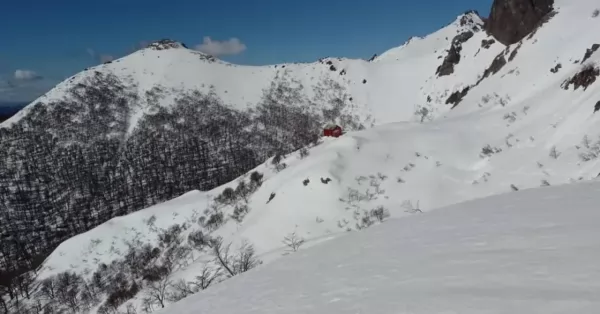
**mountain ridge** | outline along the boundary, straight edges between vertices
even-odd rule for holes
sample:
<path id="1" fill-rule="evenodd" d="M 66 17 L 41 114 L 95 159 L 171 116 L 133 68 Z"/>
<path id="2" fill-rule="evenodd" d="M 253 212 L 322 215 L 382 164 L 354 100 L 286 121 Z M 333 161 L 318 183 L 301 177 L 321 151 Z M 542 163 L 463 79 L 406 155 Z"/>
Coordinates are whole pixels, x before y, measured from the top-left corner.
<path id="1" fill-rule="evenodd" d="M 12 251 L 2 251 L 2 267 L 14 267 L 7 261 L 28 260 L 21 255 L 59 246 L 40 268 L 40 278 L 52 278 L 70 269 L 89 277 L 100 264 L 93 259 L 101 254 L 104 261 L 118 267 L 135 239 L 158 248 L 160 235 L 174 223 L 187 226 L 179 231 L 184 238 L 198 231 L 239 244 L 246 238 L 253 242 L 260 257 L 278 255 L 282 237 L 293 230 L 312 241 L 326 239 L 331 234 L 364 229 L 389 215 L 396 218 L 479 197 L 536 187 L 593 179 L 600 170 L 597 122 L 594 105 L 600 98 L 600 90 L 594 79 L 600 56 L 593 48 L 596 39 L 580 30 L 596 27 L 600 20 L 594 17 L 595 2 L 556 1 L 554 15 L 539 28 L 513 45 L 505 46 L 483 31 L 485 22 L 474 14 L 471 22 L 460 17 L 436 33 L 410 41 L 398 49 L 369 61 L 327 57 L 314 63 L 251 67 L 223 64 L 180 48 L 143 51 L 91 69 L 69 79 L 0 128 L 0 138 L 8 148 L 0 146 L 0 157 L 8 161 L 2 170 L 1 201 L 0 225 L 12 228 L 0 231 Z M 343 125 L 347 133 L 339 139 L 319 139 L 322 123 L 332 120 Z M 234 196 L 224 191 L 251 183 L 252 171 L 262 172 L 261 186 L 253 185 L 252 193 Z M 157 234 L 146 230 L 152 213 L 159 213 Z M 182 267 L 175 275 L 195 274 L 193 269 Z M 141 284 L 146 282 L 134 276 L 126 284 Z M 119 221 L 127 222 L 122 229 L 110 229 Z M 31 224 L 46 234 L 31 232 Z M 440 66 L 453 69 L 443 75 Z M 110 282 L 112 274 L 99 273 Z M 570 87 L 585 82 L 586 88 Z M 137 229 L 127 231 L 127 223 Z M 140 297 L 131 302 L 140 305 Z"/>

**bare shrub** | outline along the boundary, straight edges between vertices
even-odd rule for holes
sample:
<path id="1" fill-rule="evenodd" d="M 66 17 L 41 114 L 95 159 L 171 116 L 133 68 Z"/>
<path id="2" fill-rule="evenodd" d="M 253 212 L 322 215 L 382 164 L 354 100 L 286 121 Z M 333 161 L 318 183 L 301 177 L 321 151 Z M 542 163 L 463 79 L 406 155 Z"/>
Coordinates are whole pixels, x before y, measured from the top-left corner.
<path id="1" fill-rule="evenodd" d="M 292 233 L 287 235 L 282 242 L 293 252 L 295 252 L 304 244 L 305 240 L 301 237 L 300 237 L 294 232 Z"/>
<path id="2" fill-rule="evenodd" d="M 390 216 L 389 210 L 388 210 L 382 206 L 378 206 L 370 211 L 371 216 L 375 218 L 380 222 L 382 222 L 387 218 Z"/>
<path id="3" fill-rule="evenodd" d="M 215 263 L 225 272 L 227 276 L 232 277 L 240 273 L 244 272 L 263 263 L 255 255 L 254 247 L 250 244 L 244 241 L 235 256 L 230 251 L 231 243 L 224 245 L 222 237 L 218 237 L 212 241 L 212 253 Z"/>
<path id="4" fill-rule="evenodd" d="M 236 204 L 232 215 L 230 215 L 232 219 L 233 219 L 239 223 L 241 223 L 243 220 L 245 216 L 250 210 L 249 206 L 246 204 Z"/>
<path id="5" fill-rule="evenodd" d="M 553 146 L 550 151 L 549 156 L 554 159 L 558 159 L 558 158 L 560 155 L 561 154 L 557 151 L 556 146 Z"/>
<path id="6" fill-rule="evenodd" d="M 422 213 L 422 212 L 419 206 L 419 202 L 418 200 L 416 206 L 413 205 L 412 201 L 408 200 L 406 200 L 402 203 L 401 207 L 405 209 L 405 212 L 412 213 Z"/>
<path id="7" fill-rule="evenodd" d="M 486 156 L 488 157 L 496 153 L 502 152 L 502 150 L 501 148 L 493 147 L 490 145 L 488 144 L 482 148 L 480 155 L 481 158 L 485 158 Z"/>
<path id="8" fill-rule="evenodd" d="M 299 157 L 302 159 L 307 158 L 305 157 L 309 156 L 309 150 L 305 147 L 304 147 L 299 150 Z"/>

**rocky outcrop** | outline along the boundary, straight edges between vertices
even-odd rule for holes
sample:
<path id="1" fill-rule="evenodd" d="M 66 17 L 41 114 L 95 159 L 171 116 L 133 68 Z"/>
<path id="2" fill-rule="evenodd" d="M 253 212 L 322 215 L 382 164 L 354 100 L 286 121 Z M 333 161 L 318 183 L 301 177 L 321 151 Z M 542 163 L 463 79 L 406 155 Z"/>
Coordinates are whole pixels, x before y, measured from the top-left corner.
<path id="1" fill-rule="evenodd" d="M 533 31 L 544 19 L 553 9 L 554 0 L 494 0 L 489 19 L 486 22 L 485 29 L 492 35 L 502 44 L 509 45 L 516 43 Z"/>
<path id="2" fill-rule="evenodd" d="M 471 87 L 469 86 L 461 90 L 457 91 L 456 91 L 450 95 L 450 97 L 446 100 L 446 104 L 453 104 L 452 109 L 456 107 L 468 93 Z"/>
<path id="3" fill-rule="evenodd" d="M 585 90 L 596 81 L 597 77 L 600 76 L 600 69 L 591 65 L 589 65 L 584 67 L 581 71 L 576 74 L 571 78 L 565 81 L 561 86 L 563 89 L 568 90 L 573 83 L 575 91 L 581 86 Z"/>
<path id="4" fill-rule="evenodd" d="M 581 62 L 582 64 L 588 59 L 600 48 L 600 44 L 593 44 L 592 47 L 587 49 L 585 54 L 584 57 Z"/>
<path id="5" fill-rule="evenodd" d="M 504 56 L 505 55 L 507 51 L 506 50 L 504 51 L 498 55 L 496 57 L 492 62 L 490 66 L 485 70 L 483 75 L 477 83 L 478 84 L 484 79 L 499 72 L 507 63 L 507 62 Z"/>
<path id="6" fill-rule="evenodd" d="M 155 50 L 163 50 L 177 48 L 186 48 L 188 47 L 184 44 L 180 42 L 174 40 L 168 39 L 162 39 L 149 44 L 147 48 Z"/>
<path id="7" fill-rule="evenodd" d="M 452 43 L 447 55 L 444 60 L 442 64 L 437 68 L 436 73 L 440 76 L 444 76 L 452 74 L 454 71 L 454 66 L 459 63 L 461 58 L 460 53 L 462 49 L 462 44 L 468 40 L 473 37 L 474 33 L 471 31 L 467 31 L 462 33 L 461 33 L 453 38 Z"/>
<path id="8" fill-rule="evenodd" d="M 490 39 L 488 40 L 484 39 L 483 41 L 482 39 L 481 47 L 485 49 L 489 49 L 495 42 L 495 40 L 494 39 Z"/>

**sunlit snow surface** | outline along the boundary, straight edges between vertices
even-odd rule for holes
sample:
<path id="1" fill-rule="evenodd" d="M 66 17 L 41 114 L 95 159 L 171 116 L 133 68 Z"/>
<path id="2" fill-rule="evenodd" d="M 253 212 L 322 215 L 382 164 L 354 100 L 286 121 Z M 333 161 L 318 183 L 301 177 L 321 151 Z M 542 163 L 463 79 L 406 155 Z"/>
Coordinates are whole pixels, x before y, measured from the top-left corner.
<path id="1" fill-rule="evenodd" d="M 490 37 L 479 31 L 463 45 L 460 62 L 451 76 L 437 77 L 434 70 L 440 65 L 454 36 L 466 29 L 457 20 L 437 32 L 384 53 L 373 61 L 328 58 L 338 70 L 332 73 L 326 63 L 287 64 L 285 70 L 303 83 L 309 95 L 321 77 L 333 78 L 342 84 L 354 99 L 353 114 L 373 114 L 377 127 L 331 139 L 309 150 L 310 155 L 301 160 L 296 152 L 286 158 L 287 169 L 277 173 L 269 160 L 255 169 L 265 174 L 264 184 L 248 199 L 251 210 L 241 223 L 230 220 L 211 235 L 239 244 L 243 239 L 253 243 L 265 265 L 167 307 L 166 313 L 506 313 L 598 313 L 600 306 L 599 250 L 600 200 L 597 185 L 554 186 L 595 179 L 600 171 L 598 159 L 583 162 L 579 155 L 590 150 L 581 143 L 586 134 L 594 145 L 600 136 L 600 113 L 594 114 L 594 106 L 600 99 L 600 82 L 585 90 L 561 89 L 560 85 L 585 66 L 577 62 L 594 43 L 599 43 L 600 18 L 591 17 L 599 3 L 591 0 L 555 0 L 556 15 L 530 38 L 508 48 L 498 43 L 484 50 L 480 42 Z M 108 71 L 137 82 L 140 96 L 157 84 L 170 88 L 207 90 L 213 84 L 217 95 L 233 107 L 244 108 L 259 101 L 262 92 L 283 67 L 248 67 L 204 60 L 205 56 L 181 48 L 161 51 L 143 50 L 93 70 Z M 236 188 L 237 180 L 208 192 L 192 191 L 176 199 L 110 221 L 62 243 L 48 258 L 40 270 L 40 279 L 68 270 L 88 276 L 101 264 L 123 258 L 130 242 L 158 244 L 158 236 L 146 223 L 154 215 L 159 230 L 194 220 L 208 208 L 212 198 L 228 187 Z M 473 88 L 455 109 L 444 103 L 451 93 L 473 84 L 498 54 L 506 50 L 506 59 L 516 50 L 515 59 Z M 356 210 L 361 214 L 382 205 L 391 213 L 391 220 L 357 232 Z M 298 253 L 284 257 L 283 237 L 294 231 L 308 241 Z M 428 105 L 436 119 L 422 124 L 415 122 L 415 105 Z M 76 84 L 88 71 L 60 85 L 39 100 L 60 98 L 69 84 Z M 200 263 L 174 271 L 173 280 L 197 276 Z M 348 202 L 350 191 L 371 192 L 380 191 L 370 201 Z M 422 213 L 410 214 L 402 205 L 406 202 L 419 203 Z M 508 194 L 448 208 L 444 206 L 499 194 Z M 486 145 L 502 150 L 488 156 L 479 156 Z M 599 64 L 600 52 L 594 54 L 585 64 Z M 1 125 L 9 125 L 26 114 L 26 110 Z M 194 223 L 182 236 L 202 228 Z M 563 66 L 557 74 L 549 71 L 559 63 Z M 146 108 L 142 106 L 132 120 L 139 118 Z M 131 302 L 139 305 L 143 291 Z M 557 159 L 549 155 L 556 146 Z M 223 210 L 227 216 L 234 210 L 230 207 Z M 321 183 L 321 178 L 331 178 L 328 184 Z M 272 192 L 277 195 L 267 203 Z"/>
<path id="2" fill-rule="evenodd" d="M 532 190 L 487 198 L 456 205 L 437 211 L 403 219 L 394 219 L 367 230 L 350 234 L 293 254 L 189 297 L 157 313 L 163 314 L 228 313 L 291 313 L 474 313 L 597 313 L 600 309 L 600 209 L 600 183 L 590 183 Z"/>

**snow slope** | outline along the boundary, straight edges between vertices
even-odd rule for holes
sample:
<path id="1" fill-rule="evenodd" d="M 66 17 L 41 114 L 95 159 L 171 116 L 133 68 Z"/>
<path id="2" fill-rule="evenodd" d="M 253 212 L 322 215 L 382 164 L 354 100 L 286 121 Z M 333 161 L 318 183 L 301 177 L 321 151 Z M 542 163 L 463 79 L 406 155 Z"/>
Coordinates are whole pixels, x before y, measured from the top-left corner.
<path id="1" fill-rule="evenodd" d="M 600 84 L 596 82 L 586 89 L 561 89 L 561 84 L 581 70 L 584 65 L 576 62 L 598 39 L 594 32 L 584 31 L 600 27 L 600 18 L 591 17 L 596 1 L 556 1 L 557 14 L 533 35 L 508 48 L 496 42 L 488 49 L 481 48 L 481 40 L 490 38 L 480 31 L 462 45 L 461 60 L 452 75 L 439 77 L 434 74 L 454 36 L 482 22 L 474 16 L 474 24 L 461 25 L 461 17 L 442 30 L 386 52 L 371 62 L 343 59 L 325 59 L 315 64 L 290 64 L 285 67 L 310 90 L 312 77 L 331 77 L 344 83 L 361 113 L 371 113 L 379 125 L 367 130 L 352 132 L 310 148 L 306 159 L 292 153 L 283 161 L 288 167 L 278 173 L 269 160 L 255 169 L 265 175 L 263 185 L 247 200 L 250 211 L 240 224 L 231 219 L 210 234 L 238 244 L 247 239 L 255 246 L 261 259 L 270 265 L 215 286 L 197 298 L 192 297 L 172 310 L 182 312 L 191 303 L 210 312 L 232 313 L 281 311 L 316 312 L 361 312 L 368 303 L 346 302 L 355 292 L 381 298 L 381 306 L 369 310 L 427 312 L 449 310 L 510 310 L 526 313 L 584 311 L 590 306 L 599 270 L 588 263 L 594 257 L 574 244 L 596 245 L 592 226 L 598 217 L 593 211 L 595 185 L 580 185 L 556 189 L 545 187 L 594 179 L 600 172 L 599 116 L 594 113 L 594 104 L 600 100 Z M 90 276 L 99 265 L 123 258 L 130 244 L 158 242 L 158 230 L 177 224 L 189 224 L 183 236 L 204 228 L 197 221 L 226 187 L 235 187 L 240 179 L 207 192 L 192 191 L 175 199 L 111 221 L 62 243 L 46 261 L 40 271 L 40 279 L 70 270 Z M 157 51 L 145 50 L 98 68 L 137 77 L 141 94 L 156 84 L 176 88 L 207 88 L 211 83 L 228 103 L 239 107 L 259 100 L 261 87 L 266 87 L 282 67 L 246 67 L 231 65 L 182 48 Z M 394 219 L 426 212 L 420 217 L 390 221 L 363 235 L 350 235 L 277 262 L 286 249 L 281 240 L 292 231 L 314 244 L 366 227 L 363 220 L 371 210 L 383 207 Z M 497 55 L 506 53 L 507 65 L 478 83 L 479 78 Z M 527 191 L 456 206 L 435 212 L 430 211 L 460 202 L 543 186 L 539 191 Z M 436 118 L 426 123 L 415 123 L 415 105 L 428 107 Z M 456 109 L 444 103 L 451 93 L 472 86 Z M 176 270 L 173 278 L 191 278 L 199 273 L 196 262 Z M 268 278 L 282 277 L 292 268 L 307 280 L 297 284 L 292 280 L 272 281 Z M 259 303 L 250 307 L 247 299 L 227 299 L 241 291 L 261 291 L 256 294 L 243 294 Z M 352 283 L 361 264 L 370 275 Z M 355 260 L 358 266 L 336 268 L 342 259 Z M 599 51 L 591 56 L 585 64 L 599 64 Z M 46 97 L 61 97 L 61 84 Z M 555 239 L 555 252 L 535 243 L 548 244 Z M 544 277 L 544 265 L 557 281 L 554 289 L 552 277 Z M 227 215 L 233 214 L 233 205 L 220 208 Z M 332 273 L 332 282 L 314 280 Z M 549 71 L 559 62 L 563 66 L 556 74 Z M 403 253 L 387 258 L 389 250 Z M 315 262 L 315 257 L 323 254 L 323 262 Z M 517 275 L 529 281 L 516 282 Z M 139 306 L 141 296 L 132 301 Z M 329 60 L 337 70 L 330 71 Z M 577 199 L 576 208 L 568 203 Z M 322 295 L 323 289 L 335 292 Z M 154 226 L 147 222 L 155 216 Z M 320 180 L 330 178 L 326 185 Z"/>
<path id="2" fill-rule="evenodd" d="M 215 286 L 156 313 L 165 314 L 222 313 L 447 313 L 596 313 L 600 308 L 600 267 L 597 262 L 600 243 L 600 213 L 597 209 L 600 187 L 597 182 L 567 186 L 536 189 L 457 204 L 438 211 L 403 219 L 394 219 L 360 233 L 353 233 L 296 253 Z"/>

